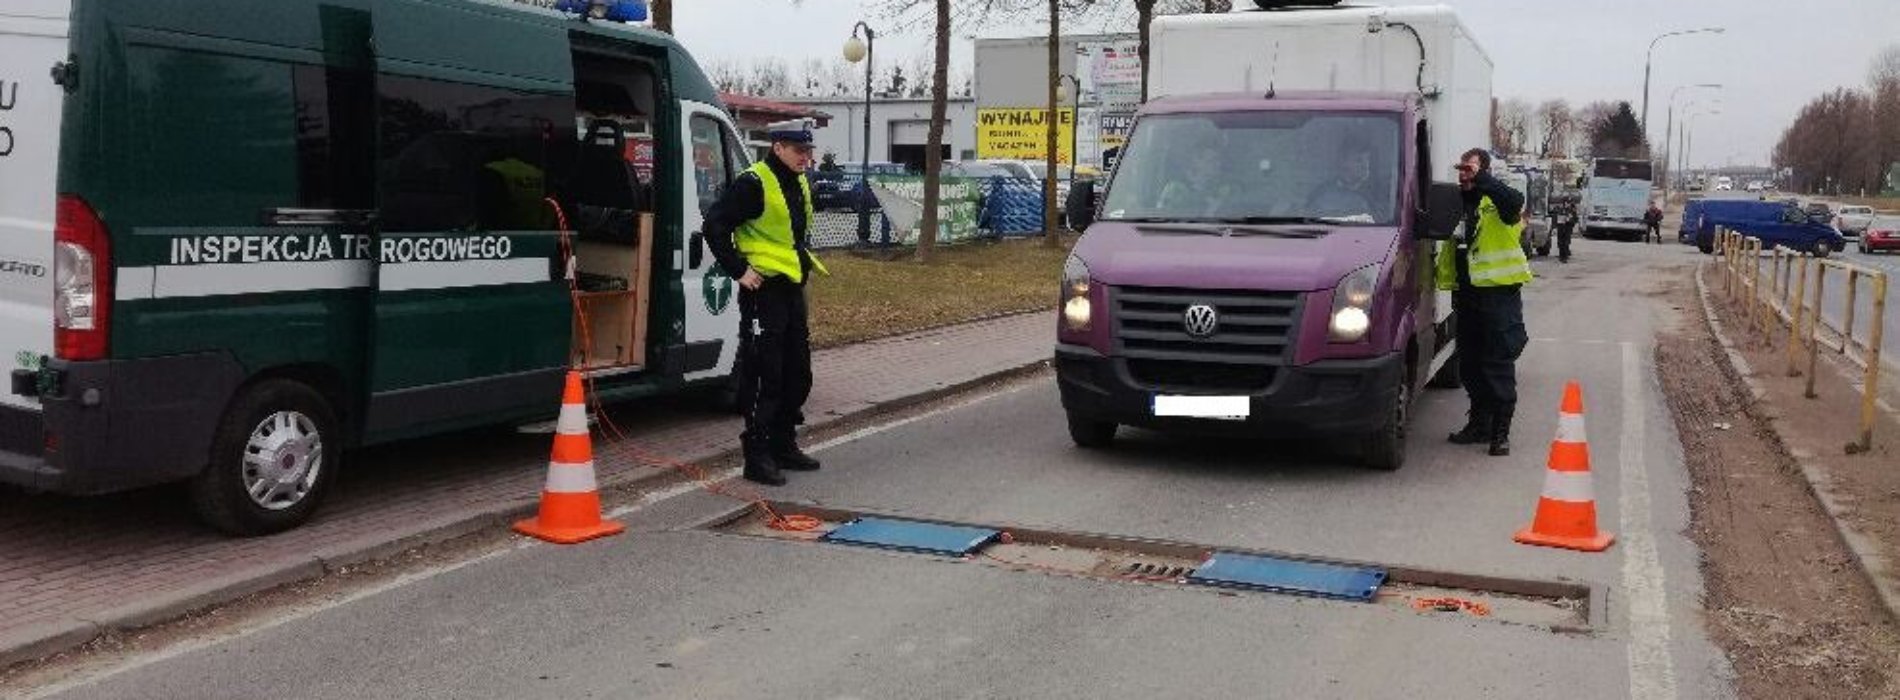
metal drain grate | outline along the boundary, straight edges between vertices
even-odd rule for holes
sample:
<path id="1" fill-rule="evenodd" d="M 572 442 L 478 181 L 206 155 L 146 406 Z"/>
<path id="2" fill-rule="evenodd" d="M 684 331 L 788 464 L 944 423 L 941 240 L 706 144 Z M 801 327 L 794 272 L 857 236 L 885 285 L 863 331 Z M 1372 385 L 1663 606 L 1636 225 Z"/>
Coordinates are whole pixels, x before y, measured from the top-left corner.
<path id="1" fill-rule="evenodd" d="M 1174 579 L 1183 578 L 1194 572 L 1194 567 L 1176 566 L 1138 562 L 1134 562 L 1125 566 L 1121 573 L 1128 576 L 1148 577 Z"/>

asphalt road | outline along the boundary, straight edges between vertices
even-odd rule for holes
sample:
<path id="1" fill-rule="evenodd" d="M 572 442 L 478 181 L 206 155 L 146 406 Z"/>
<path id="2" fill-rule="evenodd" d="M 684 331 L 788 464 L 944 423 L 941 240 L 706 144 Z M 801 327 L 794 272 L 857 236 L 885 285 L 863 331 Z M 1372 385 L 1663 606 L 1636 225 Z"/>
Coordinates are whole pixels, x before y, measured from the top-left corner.
<path id="1" fill-rule="evenodd" d="M 1608 593 L 1607 626 L 1589 634 L 1559 634 L 1535 627 L 1376 605 L 1075 578 L 804 542 L 767 540 L 688 528 L 732 503 L 697 491 L 630 513 L 625 536 L 576 547 L 526 546 L 217 642 L 183 647 L 45 691 L 59 698 L 521 698 L 544 697 L 759 698 L 1450 697 L 1697 698 L 1729 695 L 1725 666 L 1701 631 L 1697 553 L 1685 537 L 1687 476 L 1650 361 L 1653 334 L 1682 317 L 1656 293 L 1665 280 L 1685 280 L 1691 249 L 1579 241 L 1575 263 L 1542 260 L 1527 304 L 1533 341 L 1522 362 L 1517 455 L 1500 459 L 1442 442 L 1463 416 L 1461 392 L 1431 392 L 1418 406 L 1409 464 L 1396 474 L 1358 470 L 1318 444 L 1221 442 L 1129 432 L 1110 452 L 1083 451 L 1069 445 L 1052 382 L 1042 381 L 827 448 L 825 471 L 797 476 L 773 498 L 977 523 L 1011 523 L 1378 562 L 1475 574 L 1584 582 Z M 1544 447 L 1553 434 L 1563 381 L 1583 382 L 1601 524 L 1619 537 L 1608 553 L 1585 554 L 1514 545 L 1510 535 L 1528 522 L 1544 478 Z"/>

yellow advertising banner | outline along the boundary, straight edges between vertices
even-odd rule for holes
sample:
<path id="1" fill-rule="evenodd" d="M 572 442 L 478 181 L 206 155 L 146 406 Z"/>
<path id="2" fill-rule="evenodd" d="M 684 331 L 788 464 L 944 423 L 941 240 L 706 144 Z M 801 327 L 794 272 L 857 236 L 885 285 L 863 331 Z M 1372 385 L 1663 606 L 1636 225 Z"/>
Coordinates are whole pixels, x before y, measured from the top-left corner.
<path id="1" fill-rule="evenodd" d="M 978 110 L 976 142 L 978 158 L 985 159 L 1046 160 L 1048 110 L 1044 108 L 989 108 Z M 1074 140 L 1075 112 L 1073 108 L 1058 109 L 1058 162 L 1064 164 L 1072 163 L 1072 145 Z"/>

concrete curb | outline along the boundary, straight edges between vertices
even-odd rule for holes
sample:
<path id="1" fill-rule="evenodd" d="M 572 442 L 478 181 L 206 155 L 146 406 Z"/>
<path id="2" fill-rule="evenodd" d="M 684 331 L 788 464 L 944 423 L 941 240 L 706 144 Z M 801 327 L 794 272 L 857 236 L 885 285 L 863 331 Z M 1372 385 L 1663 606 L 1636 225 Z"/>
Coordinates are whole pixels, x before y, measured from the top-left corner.
<path id="1" fill-rule="evenodd" d="M 420 531 L 392 539 L 365 537 L 323 547 L 303 558 L 206 581 L 182 590 L 162 593 L 85 619 L 68 619 L 0 634 L 0 669 L 68 651 L 108 635 L 178 619 L 193 612 L 282 586 L 317 579 L 345 567 L 392 557 L 415 548 L 441 543 L 488 529 L 503 529 L 515 520 L 533 514 L 538 498 L 531 496 L 517 501 L 499 502 L 443 519 Z M 986 373 L 966 380 L 933 386 L 861 409 L 811 422 L 804 430 L 818 430 L 933 401 L 989 383 L 1026 376 L 1047 366 L 1049 359 L 1038 360 Z M 599 484 L 603 492 L 672 476 L 672 469 L 641 470 Z M 683 456 L 694 462 L 719 461 L 739 454 L 736 446 L 709 454 Z M 1010 317 L 1011 313 L 984 320 Z"/>
<path id="2" fill-rule="evenodd" d="M 1765 420 L 1791 458 L 1798 464 L 1811 492 L 1819 502 L 1853 555 L 1856 563 L 1879 596 L 1891 619 L 1900 621 L 1900 586 L 1892 575 L 1893 564 L 1876 542 L 1849 527 L 1845 521 L 1846 509 L 1833 494 L 1835 490 L 1831 478 L 1816 466 L 1813 453 L 1788 447 L 1793 443 L 1780 417 L 1781 411 L 1777 408 L 1760 403 L 1767 398 L 1767 389 L 1756 377 L 1755 372 L 1726 333 L 1724 325 L 1716 315 L 1708 288 L 1704 281 L 1702 266 L 1696 266 L 1695 281 L 1705 319 L 1714 336 L 1721 345 L 1733 371 L 1745 384 L 1760 407 L 1757 411 Z"/>

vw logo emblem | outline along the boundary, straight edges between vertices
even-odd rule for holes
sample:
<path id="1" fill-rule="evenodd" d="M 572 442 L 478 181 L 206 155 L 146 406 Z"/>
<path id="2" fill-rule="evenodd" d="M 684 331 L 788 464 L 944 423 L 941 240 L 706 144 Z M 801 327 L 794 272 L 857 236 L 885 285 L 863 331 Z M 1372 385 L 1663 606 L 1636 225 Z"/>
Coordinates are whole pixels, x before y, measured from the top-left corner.
<path id="1" fill-rule="evenodd" d="M 1184 312 L 1183 323 L 1185 331 L 1191 336 L 1197 338 L 1206 338 L 1216 333 L 1219 327 L 1218 313 L 1214 307 L 1206 304 L 1195 304 L 1188 307 Z"/>

